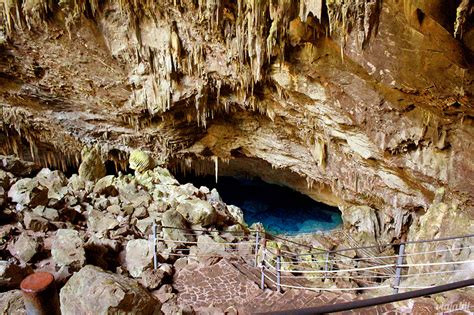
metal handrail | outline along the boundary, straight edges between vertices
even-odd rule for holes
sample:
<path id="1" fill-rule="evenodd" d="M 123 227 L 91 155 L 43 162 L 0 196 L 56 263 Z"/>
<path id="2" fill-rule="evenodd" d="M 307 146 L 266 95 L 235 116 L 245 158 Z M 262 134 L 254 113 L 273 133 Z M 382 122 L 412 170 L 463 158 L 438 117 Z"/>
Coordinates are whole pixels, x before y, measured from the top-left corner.
<path id="1" fill-rule="evenodd" d="M 429 288 L 412 291 L 362 300 L 358 300 L 344 303 L 333 304 L 309 308 L 298 309 L 260 313 L 257 314 L 274 315 L 281 315 L 288 314 L 292 315 L 321 314 L 346 311 L 356 309 L 375 306 L 420 297 L 443 292 L 462 288 L 474 285 L 474 278 L 469 280 L 460 281 L 438 286 Z"/>

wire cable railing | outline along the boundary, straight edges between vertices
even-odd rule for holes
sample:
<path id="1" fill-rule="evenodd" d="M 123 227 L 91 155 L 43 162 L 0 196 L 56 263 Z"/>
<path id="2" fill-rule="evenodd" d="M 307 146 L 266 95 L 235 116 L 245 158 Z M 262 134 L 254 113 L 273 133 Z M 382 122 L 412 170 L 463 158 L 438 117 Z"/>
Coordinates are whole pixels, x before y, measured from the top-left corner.
<path id="1" fill-rule="evenodd" d="M 161 226 L 153 225 L 153 233 L 154 263 L 157 268 L 157 243 L 164 243 L 167 247 L 169 257 L 187 257 L 191 258 L 240 256 L 247 265 L 260 269 L 261 277 L 260 288 L 270 285 L 280 291 L 284 289 L 297 289 L 319 291 L 343 292 L 347 291 L 362 292 L 370 290 L 384 290 L 392 288 L 396 294 L 400 289 L 407 290 L 433 287 L 438 284 L 432 277 L 457 275 L 461 274 L 472 277 L 473 270 L 465 267 L 474 263 L 472 254 L 462 259 L 454 259 L 456 255 L 451 255 L 448 260 L 441 256 L 462 251 L 472 252 L 474 245 L 468 244 L 464 246 L 459 244 L 459 240 L 472 240 L 474 234 L 428 240 L 409 241 L 391 244 L 385 244 L 330 250 L 318 248 L 259 231 L 219 231 L 215 229 L 190 229 Z M 190 238 L 185 240 L 173 239 L 163 231 L 167 229 L 180 230 L 182 236 Z M 449 243 L 442 248 L 419 248 L 418 244 L 439 243 Z M 398 254 L 376 255 L 383 249 L 392 248 L 398 248 Z M 215 237 L 213 241 L 199 239 L 200 234 Z M 427 278 L 432 282 L 426 283 L 418 283 L 418 280 Z M 267 246 L 268 239 L 275 241 L 271 247 Z M 287 249 L 279 249 L 278 244 L 285 244 Z M 296 253 L 291 250 L 304 250 L 304 253 Z M 338 287 L 341 280 L 343 287 Z M 231 239 L 224 237 L 231 235 Z"/>

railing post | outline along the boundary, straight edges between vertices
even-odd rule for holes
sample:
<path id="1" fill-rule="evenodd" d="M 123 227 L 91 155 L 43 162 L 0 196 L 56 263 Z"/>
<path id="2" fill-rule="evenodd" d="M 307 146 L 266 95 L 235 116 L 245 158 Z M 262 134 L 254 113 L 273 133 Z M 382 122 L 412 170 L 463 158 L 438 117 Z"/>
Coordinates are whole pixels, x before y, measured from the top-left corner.
<path id="1" fill-rule="evenodd" d="M 153 259 L 154 269 L 155 271 L 158 267 L 157 256 L 157 242 L 156 231 L 157 227 L 156 222 L 153 222 L 152 232 L 153 234 Z"/>
<path id="2" fill-rule="evenodd" d="M 264 237 L 262 240 L 262 247 L 263 245 L 262 254 L 262 258 L 260 266 L 261 266 L 261 289 L 263 290 L 265 286 L 265 272 L 264 274 L 265 267 L 266 249 L 266 240 Z"/>
<path id="3" fill-rule="evenodd" d="M 259 238 L 259 232 L 257 229 L 256 233 L 255 250 L 255 267 L 259 266 L 258 265 L 258 254 Z"/>
<path id="4" fill-rule="evenodd" d="M 61 315 L 60 308 L 59 297 L 54 277 L 51 273 L 45 272 L 36 272 L 23 279 L 20 285 L 22 291 L 24 304 L 27 315 Z"/>
<path id="5" fill-rule="evenodd" d="M 325 264 L 324 271 L 325 271 L 324 275 L 324 279 L 326 279 L 328 274 L 327 271 L 328 273 L 328 269 L 329 255 L 329 251 L 327 251 L 325 257 Z"/>
<path id="6" fill-rule="evenodd" d="M 403 242 L 400 246 L 398 255 L 397 260 L 395 277 L 394 281 L 393 286 L 394 289 L 393 294 L 397 294 L 399 292 L 399 288 L 401 275 L 402 268 L 401 266 L 403 263 L 404 252 L 405 248 L 405 244 Z"/>
<path id="7" fill-rule="evenodd" d="M 279 248 L 277 248 L 276 255 L 277 253 L 276 262 L 276 266 L 277 288 L 277 292 L 281 293 L 281 270 L 280 272 L 281 266 L 281 253 Z"/>

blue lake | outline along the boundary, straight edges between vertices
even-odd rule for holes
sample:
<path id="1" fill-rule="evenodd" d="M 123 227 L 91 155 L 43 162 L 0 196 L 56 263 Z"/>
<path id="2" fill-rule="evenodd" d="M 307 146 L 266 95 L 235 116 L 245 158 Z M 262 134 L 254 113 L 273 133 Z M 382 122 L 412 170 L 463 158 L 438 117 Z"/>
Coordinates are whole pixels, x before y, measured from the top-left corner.
<path id="1" fill-rule="evenodd" d="M 264 182 L 258 179 L 243 179 L 231 177 L 219 177 L 217 185 L 213 176 L 193 177 L 178 178 L 181 183 L 191 182 L 197 187 L 206 186 L 211 189 L 216 188 L 224 202 L 238 206 L 243 210 L 246 223 L 250 225 L 256 222 L 261 222 L 268 232 L 278 234 L 295 235 L 303 233 L 313 233 L 319 231 L 325 231 L 337 228 L 342 224 L 341 214 L 338 209 L 315 201 L 309 197 L 293 190 L 289 188 Z"/>

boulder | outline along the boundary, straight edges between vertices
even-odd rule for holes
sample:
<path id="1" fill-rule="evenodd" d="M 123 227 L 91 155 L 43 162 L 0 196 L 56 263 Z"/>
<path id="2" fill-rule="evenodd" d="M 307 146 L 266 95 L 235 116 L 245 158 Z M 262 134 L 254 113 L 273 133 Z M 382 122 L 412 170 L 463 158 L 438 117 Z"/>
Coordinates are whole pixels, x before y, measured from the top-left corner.
<path id="1" fill-rule="evenodd" d="M 10 261 L 0 260 L 0 291 L 19 288 L 21 281 L 28 275 L 33 272 L 30 267 L 22 267 L 15 264 Z"/>
<path id="2" fill-rule="evenodd" d="M 104 213 L 94 209 L 88 212 L 88 217 L 87 222 L 88 230 L 93 233 L 100 235 L 106 235 L 108 231 L 113 229 L 117 227 L 119 223 L 116 218 L 112 215 L 108 213 Z"/>
<path id="3" fill-rule="evenodd" d="M 39 206 L 33 209 L 33 213 L 42 217 L 50 221 L 57 221 L 59 218 L 59 211 L 53 208 L 48 208 L 44 206 Z"/>
<path id="4" fill-rule="evenodd" d="M 227 207 L 228 213 L 235 223 L 238 223 L 244 226 L 247 226 L 247 224 L 245 223 L 243 211 L 238 207 L 233 205 L 227 205 Z"/>
<path id="5" fill-rule="evenodd" d="M 52 242 L 51 253 L 54 261 L 56 265 L 60 267 L 67 266 L 77 270 L 83 266 L 84 266 L 86 260 L 85 255 L 84 244 L 77 231 L 70 229 L 59 229 L 56 234 Z"/>
<path id="6" fill-rule="evenodd" d="M 11 187 L 8 193 L 8 196 L 13 202 L 33 208 L 39 205 L 47 205 L 48 201 L 48 188 L 40 185 L 37 179 L 25 178 L 18 181 L 13 185 Z"/>
<path id="7" fill-rule="evenodd" d="M 38 241 L 34 237 L 29 236 L 24 232 L 20 234 L 20 235 L 10 250 L 11 254 L 16 257 L 21 261 L 26 263 L 30 261 L 37 252 L 39 245 Z"/>
<path id="8" fill-rule="evenodd" d="M 139 285 L 136 281 L 117 274 L 110 273 L 92 265 L 88 265 L 72 276 L 60 292 L 61 314 L 159 314 L 161 306 L 159 301 L 153 298 L 151 294 Z"/>
<path id="9" fill-rule="evenodd" d="M 47 168 L 43 168 L 35 177 L 41 185 L 48 188 L 48 198 L 52 199 L 53 198 L 58 200 L 62 199 L 67 192 L 67 183 L 68 183 L 67 179 L 62 172 L 58 171 L 59 170 L 53 171 Z"/>
<path id="10" fill-rule="evenodd" d="M 106 175 L 106 171 L 105 166 L 102 160 L 98 147 L 89 148 L 85 146 L 81 152 L 82 161 L 79 167 L 78 173 L 81 178 L 85 180 L 92 181 L 96 181 Z"/>
<path id="11" fill-rule="evenodd" d="M 0 169 L 5 170 L 3 171 L 9 172 L 18 177 L 24 177 L 29 176 L 37 172 L 40 168 L 40 166 L 32 162 L 24 161 L 16 157 L 12 156 L 6 156 L 0 155 Z"/>
<path id="12" fill-rule="evenodd" d="M 207 226 L 211 225 L 215 223 L 217 219 L 217 213 L 215 209 L 207 202 L 203 200 L 199 199 L 191 199 L 179 204 L 176 210 L 186 219 L 189 223 L 198 225 Z"/>
<path id="13" fill-rule="evenodd" d="M 164 271 L 160 269 L 154 270 L 150 268 L 142 272 L 140 282 L 142 285 L 148 289 L 152 290 L 156 289 L 161 286 L 162 282 L 166 275 Z"/>
<path id="14" fill-rule="evenodd" d="M 154 168 L 155 164 L 154 160 L 145 152 L 139 150 L 135 150 L 130 153 L 129 162 L 129 164 L 130 168 L 140 173 L 142 173 L 148 170 L 150 170 Z"/>
<path id="15" fill-rule="evenodd" d="M 127 269 L 132 277 L 136 278 L 141 276 L 143 271 L 147 268 L 152 266 L 153 262 L 153 250 L 152 243 L 147 240 L 143 239 L 136 239 L 128 241 L 126 248 L 126 263 Z"/>
<path id="16" fill-rule="evenodd" d="M 68 189 L 73 192 L 78 192 L 85 189 L 86 187 L 86 182 L 83 178 L 76 174 L 73 174 L 68 180 Z"/>
<path id="17" fill-rule="evenodd" d="M 19 315 L 27 314 L 24 305 L 22 292 L 19 290 L 12 290 L 0 294 L 0 314 Z"/>
<path id="18" fill-rule="evenodd" d="M 25 228 L 36 232 L 44 232 L 48 231 L 50 227 L 50 223 L 44 218 L 32 212 L 25 212 L 24 219 Z"/>
<path id="19" fill-rule="evenodd" d="M 93 192 L 100 195 L 111 196 L 116 196 L 118 195 L 118 191 L 116 187 L 114 186 L 114 182 L 115 176 L 113 175 L 107 175 L 109 176 L 105 176 L 98 180 L 94 187 L 94 188 Z"/>
<path id="20" fill-rule="evenodd" d="M 193 240 L 193 238 L 185 234 L 189 234 L 189 231 L 185 230 L 188 228 L 187 223 L 183 216 L 175 210 L 169 210 L 164 212 L 162 218 L 163 234 L 164 238 L 176 241 L 180 241 L 184 242 Z"/>

